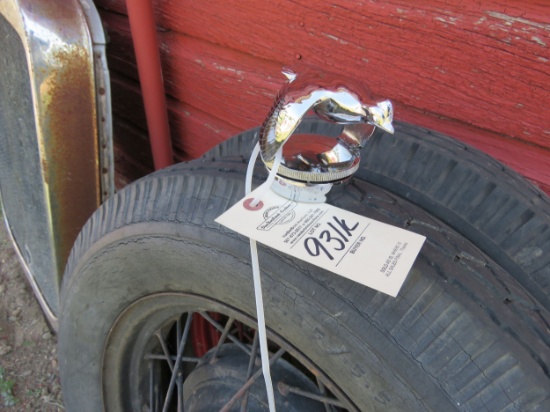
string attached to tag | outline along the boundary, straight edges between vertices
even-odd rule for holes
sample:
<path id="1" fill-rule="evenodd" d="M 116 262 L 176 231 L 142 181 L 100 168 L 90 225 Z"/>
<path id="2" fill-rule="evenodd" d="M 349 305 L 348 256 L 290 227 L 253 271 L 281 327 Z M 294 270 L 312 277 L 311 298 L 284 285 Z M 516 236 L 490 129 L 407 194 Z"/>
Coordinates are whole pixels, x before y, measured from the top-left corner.
<path id="1" fill-rule="evenodd" d="M 260 201 L 262 196 L 271 188 L 271 186 L 275 179 L 278 170 L 282 160 L 282 147 L 276 153 L 272 169 L 271 169 L 267 179 L 260 187 L 257 192 L 255 197 L 250 204 L 253 207 L 257 206 Z M 247 168 L 245 186 L 245 194 L 247 195 L 251 193 L 252 189 L 252 180 L 253 170 L 258 156 L 260 151 L 259 143 L 257 143 L 254 148 L 251 155 Z"/>
<path id="2" fill-rule="evenodd" d="M 257 245 L 255 240 L 250 239 L 251 260 L 257 313 L 258 329 L 262 369 L 266 387 L 270 412 L 276 412 L 273 385 L 270 373 L 269 355 L 267 341 L 261 281 Z M 262 184 L 253 200 L 249 203 L 251 207 L 258 207 L 262 197 L 271 186 L 275 178 L 282 159 L 282 148 L 276 154 L 273 166 L 266 181 Z M 259 143 L 257 143 L 252 153 L 248 164 L 245 183 L 245 194 L 248 195 L 252 192 L 252 177 L 255 164 L 257 158 L 260 150 Z"/>

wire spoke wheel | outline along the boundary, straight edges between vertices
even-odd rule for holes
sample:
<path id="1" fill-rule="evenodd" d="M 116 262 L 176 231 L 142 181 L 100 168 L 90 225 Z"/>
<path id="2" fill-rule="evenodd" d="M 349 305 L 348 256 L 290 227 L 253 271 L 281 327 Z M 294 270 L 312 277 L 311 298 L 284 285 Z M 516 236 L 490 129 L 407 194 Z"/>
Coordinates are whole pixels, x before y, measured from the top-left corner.
<path id="1" fill-rule="evenodd" d="M 128 394 L 128 398 L 121 403 L 135 410 L 154 412 L 218 410 L 223 411 L 268 411 L 267 400 L 261 366 L 255 320 L 239 311 L 221 303 L 197 296 L 164 294 L 145 298 L 131 306 L 116 322 L 108 342 L 108 347 L 120 349 L 106 352 L 105 365 L 111 365 L 118 371 L 120 361 L 129 362 L 131 374 L 138 379 L 127 379 L 125 384 L 115 378 L 110 367 L 105 369 L 104 390 L 107 396 L 118 397 L 120 393 Z M 277 334 L 268 330 L 270 360 L 277 407 L 288 411 L 299 410 L 336 412 L 358 410 L 335 383 L 331 380 L 302 353 Z M 198 348 L 203 355 L 197 356 L 197 341 L 204 341 L 204 336 L 196 336 L 204 330 L 215 330 L 217 340 L 211 348 Z M 155 311 L 145 314 L 143 307 L 153 308 L 159 301 L 169 302 L 164 319 L 159 319 Z M 195 312 L 184 307 L 193 302 L 197 308 Z M 122 347 L 131 357 L 119 357 Z M 129 323 L 134 325 L 132 334 L 127 334 Z M 156 328 L 153 319 L 159 323 Z"/>

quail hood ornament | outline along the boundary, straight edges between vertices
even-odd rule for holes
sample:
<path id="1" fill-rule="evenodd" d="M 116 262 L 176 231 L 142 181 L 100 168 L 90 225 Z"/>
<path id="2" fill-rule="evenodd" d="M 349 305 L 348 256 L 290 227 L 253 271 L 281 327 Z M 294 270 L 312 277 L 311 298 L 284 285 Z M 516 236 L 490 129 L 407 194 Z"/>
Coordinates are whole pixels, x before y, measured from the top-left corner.
<path id="1" fill-rule="evenodd" d="M 318 201 L 315 196 L 301 196 L 300 192 L 319 193 L 327 193 L 333 185 L 348 179 L 359 168 L 360 150 L 377 127 L 392 134 L 393 109 L 390 101 L 372 102 L 367 89 L 358 85 L 343 84 L 331 78 L 310 75 L 298 76 L 290 71 L 283 71 L 289 81 L 280 92 L 272 109 L 260 130 L 260 154 L 267 168 L 271 169 L 278 150 L 284 146 L 282 160 L 273 189 L 281 195 L 301 201 Z M 323 135 L 300 133 L 300 125 L 309 114 L 313 114 L 334 131 Z"/>

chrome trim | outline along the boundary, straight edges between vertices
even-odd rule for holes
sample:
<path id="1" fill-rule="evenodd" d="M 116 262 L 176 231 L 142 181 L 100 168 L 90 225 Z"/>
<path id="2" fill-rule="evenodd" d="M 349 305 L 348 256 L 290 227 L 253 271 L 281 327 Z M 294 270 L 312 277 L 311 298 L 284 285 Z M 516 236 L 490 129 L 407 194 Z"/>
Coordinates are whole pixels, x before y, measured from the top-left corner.
<path id="1" fill-rule="evenodd" d="M 94 58 L 94 67 L 97 107 L 97 111 L 99 155 L 101 183 L 101 199 L 103 203 L 110 197 L 114 195 L 115 189 L 115 178 L 112 119 L 110 77 L 107 62 L 106 46 L 107 42 L 103 26 L 98 12 L 92 0 L 79 0 L 86 18 L 92 41 Z"/>
<path id="2" fill-rule="evenodd" d="M 278 172 L 280 176 L 299 182 L 314 184 L 336 182 L 347 178 L 355 172 L 359 165 L 360 150 L 376 127 L 393 134 L 393 111 L 391 102 L 387 101 L 373 103 L 366 88 L 359 85 L 345 85 L 333 78 L 317 75 L 305 75 L 299 76 L 287 70 L 282 72 L 289 81 L 279 94 L 275 103 L 260 131 L 260 146 L 262 159 L 268 168 L 272 168 L 276 152 L 285 145 L 282 162 Z M 311 111 L 326 122 L 344 125 L 338 139 L 312 135 L 298 135 L 289 141 L 304 118 Z"/>
<path id="3" fill-rule="evenodd" d="M 102 203 L 115 194 L 115 171 L 113 141 L 112 115 L 110 77 L 107 65 L 106 45 L 94 45 L 94 66 L 95 70 L 98 119 L 98 135 L 101 189 L 101 199 Z"/>
<path id="4" fill-rule="evenodd" d="M 87 21 L 93 13 L 90 6 L 84 14 L 85 3 L 78 0 L 65 0 L 61 2 L 52 2 L 48 0 L 1 0 L 0 12 L 22 40 L 27 62 L 35 126 L 36 147 L 38 151 L 40 176 L 36 176 L 36 181 L 40 182 L 39 199 L 46 218 L 35 221 L 48 238 L 39 245 L 32 238 L 25 238 L 15 220 L 8 225 L 19 243 L 17 247 L 33 280 L 39 287 L 32 289 L 41 294 L 54 316 L 58 313 L 60 285 L 67 259 L 77 235 L 88 218 L 100 206 L 102 185 L 112 192 L 114 178 L 100 179 L 99 135 L 110 135 L 110 115 L 106 126 L 98 127 L 98 113 L 109 113 L 110 99 L 107 86 L 104 98 L 96 100 L 96 77 L 100 88 L 109 84 L 103 50 L 99 59 L 103 63 L 94 65 L 94 47 Z M 32 255 L 34 250 L 48 255 L 48 263 L 38 267 L 36 262 L 29 259 L 27 255 Z M 112 155 L 108 143 L 102 164 L 112 165 Z M 101 37 L 97 29 L 91 29 L 95 38 Z M 16 133 L 10 132 L 10 138 L 17 139 Z M 5 212 L 6 220 L 10 222 L 10 214 Z M 34 242 L 33 246 L 28 247 L 27 242 Z M 112 166 L 106 166 L 110 173 Z"/>

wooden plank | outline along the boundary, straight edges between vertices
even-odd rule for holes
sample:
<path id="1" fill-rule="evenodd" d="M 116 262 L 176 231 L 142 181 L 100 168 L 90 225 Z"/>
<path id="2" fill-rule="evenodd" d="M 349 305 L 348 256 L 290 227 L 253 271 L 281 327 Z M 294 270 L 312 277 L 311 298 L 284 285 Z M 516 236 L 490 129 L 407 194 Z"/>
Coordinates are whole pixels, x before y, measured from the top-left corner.
<path id="1" fill-rule="evenodd" d="M 327 2 L 280 2 L 222 0 L 196 2 L 176 0 L 156 1 L 157 19 L 160 26 L 283 65 L 295 63 L 296 59 L 321 69 L 364 80 L 376 94 L 424 111 L 524 140 L 550 148 L 550 123 L 547 112 L 539 106 L 550 99 L 549 83 L 550 79 L 550 14 L 540 1 L 466 1 L 428 0 L 414 2 L 393 0 L 383 2 L 334 0 Z M 123 11 L 122 2 L 106 1 L 107 5 Z"/>
<path id="2" fill-rule="evenodd" d="M 173 108 L 170 115 L 176 146 L 181 146 L 184 153 L 194 156 L 201 154 L 213 145 L 204 136 L 204 130 L 211 126 L 220 131 L 214 140 L 218 142 L 239 131 L 260 124 L 272 103 L 273 98 L 283 80 L 278 74 L 280 64 L 174 32 L 159 31 L 164 74 L 169 95 L 174 98 L 173 104 L 183 104 L 179 116 Z M 397 118 L 447 133 L 479 148 L 511 166 L 544 187 L 550 186 L 550 156 L 547 150 L 533 146 L 531 141 L 515 137 L 507 137 L 477 125 L 470 125 L 455 118 L 449 118 L 418 106 L 405 104 L 401 100 L 395 101 Z M 111 68 L 131 78 L 137 78 L 127 22 L 123 16 L 107 13 L 102 13 L 112 40 L 109 51 Z M 187 121 L 181 115 L 195 110 L 203 117 L 198 123 L 185 130 Z M 534 106 L 530 107 L 534 114 L 545 117 L 544 107 L 539 105 L 537 113 Z M 531 121 L 531 112 L 523 115 L 527 123 Z M 496 108 L 494 115 L 498 117 L 500 108 Z M 217 123 L 223 127 L 213 126 Z"/>
<path id="3" fill-rule="evenodd" d="M 169 97 L 167 102 L 173 147 L 176 161 L 185 161 L 202 156 L 208 150 L 227 139 L 227 138 L 240 132 L 242 128 L 231 125 L 198 109 Z M 147 127 L 144 108 L 140 93 L 139 84 L 133 80 L 114 72 L 111 77 L 111 82 L 113 97 L 113 112 L 117 118 L 121 119 L 141 131 L 143 135 L 147 137 Z M 127 146 L 127 151 L 133 150 L 131 145 Z"/>
<path id="4" fill-rule="evenodd" d="M 113 123 L 114 145 L 115 175 L 115 185 L 118 190 L 127 184 L 140 178 L 150 173 L 154 170 L 150 148 L 147 136 L 144 132 L 134 127 L 123 119 L 115 117 Z"/>
<path id="5" fill-rule="evenodd" d="M 284 77 L 280 74 L 280 66 L 271 62 L 263 61 L 245 54 L 171 32 L 159 33 L 164 78 L 167 94 L 175 99 L 189 104 L 240 129 L 253 127 L 262 122 L 278 91 L 284 81 Z M 137 79 L 134 57 L 130 57 L 132 48 L 128 23 L 126 19 L 118 15 L 102 13 L 110 37 L 112 41 L 108 51 L 110 68 L 131 78 Z"/>
<path id="6" fill-rule="evenodd" d="M 205 151 L 231 136 L 240 132 L 242 128 L 232 126 L 191 106 L 183 104 L 173 99 L 169 99 L 168 104 L 172 135 L 178 162 L 201 156 Z M 501 136 L 470 126 L 450 124 L 450 129 L 461 133 L 455 137 L 485 152 L 502 161 L 534 181 L 539 182 L 550 182 L 550 157 L 547 151 L 519 141 L 508 141 Z M 145 133 L 147 129 L 143 107 L 137 83 L 131 81 L 115 73 L 112 78 L 115 114 L 120 118 L 140 129 Z M 416 124 L 423 119 L 427 127 L 444 132 L 449 128 L 449 121 L 433 118 L 426 122 L 425 115 L 406 108 L 397 108 L 402 120 Z M 131 145 L 126 150 L 131 151 Z"/>

